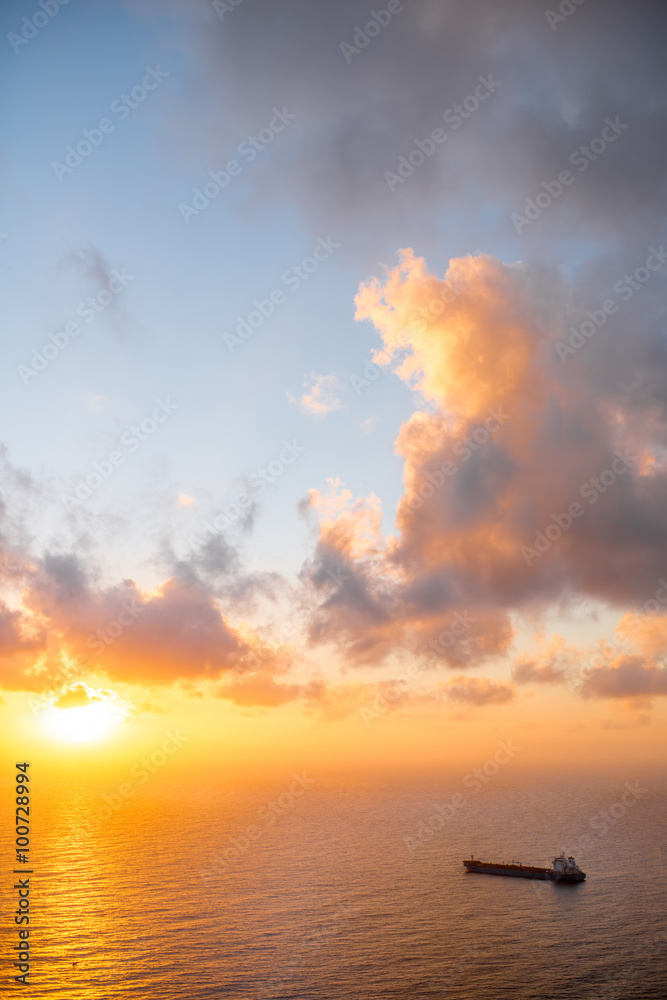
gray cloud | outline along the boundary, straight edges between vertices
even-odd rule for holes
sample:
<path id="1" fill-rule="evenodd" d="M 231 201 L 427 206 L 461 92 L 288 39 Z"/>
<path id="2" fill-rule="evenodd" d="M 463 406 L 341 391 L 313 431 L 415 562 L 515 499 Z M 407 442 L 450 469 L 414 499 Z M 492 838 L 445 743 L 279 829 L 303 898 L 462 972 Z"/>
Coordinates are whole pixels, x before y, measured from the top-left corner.
<path id="1" fill-rule="evenodd" d="M 332 4 L 302 0 L 252 0 L 219 21 L 210 4 L 174 6 L 187 21 L 186 45 L 191 61 L 191 85 L 186 99 L 206 95 L 187 126 L 179 112 L 178 126 L 198 148 L 208 150 L 213 163 L 224 163 L 242 138 L 260 129 L 273 104 L 285 105 L 299 118 L 288 134 L 273 144 L 271 155 L 253 162 L 253 197 L 260 206 L 274 199 L 302 206 L 318 231 L 335 223 L 350 229 L 364 244 L 394 250 L 396 242 L 435 241 L 440 213 L 465 211 L 470 243 L 460 250 L 476 250 L 494 218 L 499 237 L 513 239 L 510 215 L 563 169 L 571 168 L 577 176 L 563 197 L 517 241 L 527 256 L 553 253 L 554 240 L 606 241 L 621 257 L 659 238 L 665 212 L 665 138 L 662 126 L 667 100 L 662 43 L 667 25 L 667 9 L 658 2 L 586 4 L 554 31 L 532 0 L 454 0 L 444 6 L 439 0 L 415 0 L 347 63 L 340 48 L 371 15 L 352 0 Z M 443 112 L 475 91 L 479 76 L 491 74 L 502 86 L 457 128 L 449 124 L 446 143 L 392 194 L 383 174 L 442 123 Z M 581 173 L 569 162 L 570 154 L 599 135 L 607 117 L 618 117 L 629 128 Z"/>
<path id="2" fill-rule="evenodd" d="M 581 693 L 588 698 L 631 699 L 658 696 L 667 696 L 667 668 L 638 656 L 621 656 L 613 665 L 596 668 L 582 685 Z"/>

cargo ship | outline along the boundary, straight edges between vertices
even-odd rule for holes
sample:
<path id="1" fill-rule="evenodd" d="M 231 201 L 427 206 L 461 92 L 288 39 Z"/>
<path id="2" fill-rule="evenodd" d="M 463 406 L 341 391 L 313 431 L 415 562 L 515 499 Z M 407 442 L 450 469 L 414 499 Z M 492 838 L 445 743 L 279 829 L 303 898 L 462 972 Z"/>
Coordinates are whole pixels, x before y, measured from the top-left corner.
<path id="1" fill-rule="evenodd" d="M 473 858 L 462 861 L 468 872 L 546 880 L 551 880 L 568 883 L 576 883 L 584 881 L 587 875 L 579 868 L 573 856 L 567 857 L 563 852 L 554 860 L 552 869 L 520 864 L 516 862 L 508 863 L 493 863 L 480 861 Z"/>

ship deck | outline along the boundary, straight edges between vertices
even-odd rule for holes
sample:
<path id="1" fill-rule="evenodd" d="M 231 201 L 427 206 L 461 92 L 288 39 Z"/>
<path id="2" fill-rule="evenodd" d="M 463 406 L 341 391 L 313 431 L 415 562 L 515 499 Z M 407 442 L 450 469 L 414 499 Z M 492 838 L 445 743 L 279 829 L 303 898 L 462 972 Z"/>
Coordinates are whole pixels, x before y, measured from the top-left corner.
<path id="1" fill-rule="evenodd" d="M 489 868 L 522 871 L 530 871 L 543 873 L 552 871 L 551 869 L 536 866 L 524 865 L 517 863 L 506 863 L 502 862 L 496 863 L 483 862 L 471 859 L 463 862 L 466 867 L 470 867 L 482 869 Z"/>

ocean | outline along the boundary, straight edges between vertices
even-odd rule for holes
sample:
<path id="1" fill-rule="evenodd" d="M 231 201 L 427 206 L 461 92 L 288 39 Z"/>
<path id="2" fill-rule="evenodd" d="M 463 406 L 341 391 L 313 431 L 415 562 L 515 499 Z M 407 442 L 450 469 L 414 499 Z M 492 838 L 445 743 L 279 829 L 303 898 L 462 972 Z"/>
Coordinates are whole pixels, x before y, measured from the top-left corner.
<path id="1" fill-rule="evenodd" d="M 612 779 L 495 778 L 478 787 L 459 778 L 318 778 L 315 773 L 295 772 L 272 784 L 240 786 L 214 782 L 174 786 L 156 779 L 135 796 L 107 808 L 99 792 L 81 783 L 63 783 L 56 794 L 35 788 L 31 890 L 31 997 L 97 1000 L 117 998 L 212 1000 L 318 1000 L 322 998 L 544 1000 L 655 1000 L 667 996 L 667 896 L 666 892 L 667 788 L 656 779 L 634 774 Z M 571 886 L 466 873 L 461 861 L 468 856 L 546 865 L 563 849 L 588 873 L 586 882 Z M 2 993 L 18 995 L 9 956 L 15 943 L 13 875 L 5 864 L 2 891 Z M 2 839 L 3 858 L 12 858 L 11 840 Z"/>

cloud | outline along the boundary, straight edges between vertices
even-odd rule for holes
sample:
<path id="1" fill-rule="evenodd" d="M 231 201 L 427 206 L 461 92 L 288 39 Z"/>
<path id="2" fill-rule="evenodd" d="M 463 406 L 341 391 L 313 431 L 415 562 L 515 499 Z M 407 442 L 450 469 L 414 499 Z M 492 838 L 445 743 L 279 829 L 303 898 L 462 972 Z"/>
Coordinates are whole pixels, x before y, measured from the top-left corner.
<path id="1" fill-rule="evenodd" d="M 91 704 L 108 704 L 124 711 L 129 710 L 129 705 L 114 691 L 106 689 L 95 689 L 82 682 L 78 682 L 67 687 L 52 699 L 51 706 L 60 709 L 66 709 L 86 707 Z"/>
<path id="2" fill-rule="evenodd" d="M 642 728 L 650 724 L 651 720 L 651 716 L 647 713 L 644 714 L 640 713 L 635 716 L 630 718 L 611 719 L 605 720 L 600 724 L 602 729 L 613 730 L 624 730 L 629 729 Z"/>
<path id="3" fill-rule="evenodd" d="M 0 442 L 0 480 L 2 484 L 0 491 L 0 556 L 16 560 L 18 558 L 26 559 L 24 538 L 29 534 L 24 527 L 24 518 L 31 515 L 36 505 L 43 505 L 51 499 L 44 484 L 40 483 L 26 470 L 13 465 L 9 459 L 7 447 Z"/>
<path id="4" fill-rule="evenodd" d="M 322 698 L 326 690 L 325 682 L 316 679 L 306 683 L 295 683 L 277 679 L 275 667 L 268 666 L 244 675 L 234 674 L 225 679 L 213 692 L 216 696 L 233 702 L 238 705 L 248 707 L 275 707 L 298 701 L 312 703 Z"/>
<path id="5" fill-rule="evenodd" d="M 633 612 L 628 612 L 621 619 L 615 631 L 617 631 L 643 655 L 651 658 L 667 654 L 667 614 L 658 614 L 654 613 L 637 615 Z"/>
<path id="6" fill-rule="evenodd" d="M 90 246 L 75 252 L 71 252 L 65 256 L 63 263 L 64 267 L 73 269 L 78 272 L 89 286 L 96 291 L 102 288 L 107 287 L 112 278 L 112 266 L 107 257 L 96 247 Z"/>
<path id="7" fill-rule="evenodd" d="M 212 166 L 227 161 L 240 140 L 263 126 L 274 100 L 298 116 L 293 128 L 265 159 L 253 163 L 253 200 L 259 209 L 269 202 L 299 204 L 318 232 L 332 220 L 355 235 L 349 252 L 380 242 L 385 246 L 412 227 L 436 245 L 441 238 L 441 221 L 464 211 L 469 250 L 480 245 L 480 236 L 495 224 L 501 233 L 514 233 L 509 218 L 567 167 L 576 179 L 548 214 L 520 234 L 523 243 L 552 252 L 554 239 L 606 242 L 606 252 L 627 252 L 656 238 L 665 216 L 664 183 L 665 136 L 661 127 L 667 104 L 661 45 L 667 23 L 667 10 L 652 0 L 641 0 L 631 8 L 620 0 L 575 10 L 571 22 L 551 28 L 543 10 L 536 11 L 533 0 L 452 0 L 426 0 L 406 5 L 381 32 L 346 59 L 340 44 L 350 44 L 371 15 L 352 0 L 316 6 L 304 0 L 285 0 L 278 11 L 271 0 L 257 0 L 220 21 L 210 5 L 173 4 L 181 17 L 190 70 L 188 115 L 176 107 L 171 125 L 175 153 L 200 158 L 203 147 Z M 607 116 L 619 116 L 629 129 L 581 172 L 569 162 L 572 153 L 599 135 Z M 391 192 L 385 177 L 437 128 L 445 129 L 447 139 Z M 460 107 L 479 85 L 479 75 L 497 80 L 498 90 L 471 112 Z M 192 95 L 206 95 L 193 115 Z"/>
<path id="8" fill-rule="evenodd" d="M 45 629 L 30 621 L 26 615 L 19 610 L 9 608 L 4 602 L 0 602 L 0 657 L 11 657 L 23 652 L 37 650 L 43 648 L 45 644 Z"/>
<path id="9" fill-rule="evenodd" d="M 291 392 L 287 393 L 288 399 L 305 413 L 309 413 L 319 417 L 323 417 L 332 412 L 341 408 L 342 404 L 336 394 L 339 386 L 335 375 L 313 375 L 302 384 L 305 391 L 299 400 Z"/>
<path id="10" fill-rule="evenodd" d="M 177 503 L 179 507 L 186 508 L 191 508 L 196 506 L 196 501 L 195 499 L 184 494 L 179 494 L 177 499 Z"/>
<path id="11" fill-rule="evenodd" d="M 26 674 L 31 672 L 36 661 L 45 654 L 48 646 L 48 630 L 45 622 L 28 614 L 20 607 L 11 607 L 4 601 L 0 599 L 0 686 L 9 690 L 24 687 Z M 24 554 L 0 550 L 0 584 L 14 589 L 22 583 L 29 566 Z"/>
<path id="12" fill-rule="evenodd" d="M 618 373 L 616 388 L 594 394 L 584 369 L 560 364 L 553 348 L 567 322 L 568 296 L 560 277 L 549 272 L 484 256 L 452 259 L 443 279 L 433 276 L 411 250 L 403 250 L 397 267 L 362 286 L 357 297 L 357 319 L 371 321 L 383 340 L 374 357 L 411 387 L 422 404 L 402 427 L 395 445 L 404 462 L 404 492 L 398 503 L 395 534 L 384 538 L 379 534 L 378 506 L 343 493 L 324 504 L 320 495 L 312 492 L 307 503 L 320 519 L 318 544 L 303 573 L 323 599 L 310 631 L 314 640 L 334 639 L 355 658 L 378 661 L 399 645 L 414 651 L 426 646 L 450 666 L 469 666 L 508 651 L 513 633 L 510 615 L 584 597 L 613 605 L 635 603 L 652 591 L 665 566 L 667 477 L 664 471 L 645 475 L 633 456 L 667 445 L 667 407 L 659 386 L 648 382 L 639 393 L 628 393 L 623 372 L 629 356 L 612 338 L 605 348 Z M 655 352 L 650 329 L 633 331 L 633 354 L 638 366 L 649 367 Z M 466 626 L 450 635 L 452 616 L 467 611 Z"/>
<path id="13" fill-rule="evenodd" d="M 515 693 L 514 685 L 505 682 L 495 681 L 482 677 L 474 677 L 456 676 L 450 681 L 446 689 L 448 697 L 451 701 L 459 702 L 477 706 L 492 704 L 502 704 L 513 700 Z"/>
<path id="14" fill-rule="evenodd" d="M 530 660 L 526 660 L 515 667 L 512 676 L 516 683 L 521 684 L 527 684 L 532 682 L 542 684 L 560 684 L 565 683 L 565 678 L 563 672 L 559 670 L 551 663 L 540 664 Z"/>
<path id="15" fill-rule="evenodd" d="M 242 621 L 232 623 L 233 615 L 259 601 L 273 599 L 284 584 L 279 574 L 244 570 L 237 549 L 220 533 L 192 547 L 186 557 L 178 557 L 168 539 L 164 541 L 160 560 L 167 572 L 153 589 L 141 589 L 133 579 L 102 583 L 102 568 L 95 563 L 89 543 L 80 538 L 77 553 L 68 550 L 35 555 L 19 543 L 26 533 L 20 516 L 43 493 L 33 480 L 7 463 L 4 449 L 0 453 L 6 501 L 0 504 L 0 583 L 4 599 L 0 598 L 0 686 L 6 690 L 43 691 L 73 684 L 100 673 L 121 682 L 151 685 L 214 683 L 226 672 L 252 673 L 260 662 L 265 668 L 292 663 L 281 644 L 266 645 L 252 627 Z"/>
<path id="16" fill-rule="evenodd" d="M 90 412 L 97 413 L 103 411 L 108 401 L 108 397 L 101 395 L 97 395 L 89 391 L 84 394 L 84 404 L 86 409 Z"/>
<path id="17" fill-rule="evenodd" d="M 648 698 L 656 696 L 667 696 L 667 668 L 638 656 L 621 656 L 608 666 L 599 667 L 582 683 L 581 692 L 585 698 L 598 698 L 621 699 Z"/>
<path id="18" fill-rule="evenodd" d="M 39 690 L 84 673 L 103 672 L 114 680 L 130 683 L 165 684 L 216 679 L 229 670 L 251 670 L 259 655 L 267 664 L 278 662 L 282 650 L 267 647 L 249 626 L 233 626 L 206 583 L 194 575 L 172 576 L 149 592 L 143 591 L 129 578 L 119 584 L 104 586 L 94 583 L 90 572 L 78 557 L 71 554 L 46 554 L 25 582 L 22 611 L 3 608 L 0 614 L 0 654 L 12 669 L 3 672 L 2 686 L 27 690 Z"/>
<path id="19" fill-rule="evenodd" d="M 567 643 L 563 637 L 556 633 L 547 644 L 538 644 L 536 649 L 516 659 L 513 666 L 512 673 L 513 680 L 519 684 L 537 683 L 542 684 L 565 684 L 568 674 L 576 665 L 578 660 L 583 658 L 582 653 L 573 646 Z"/>
<path id="20" fill-rule="evenodd" d="M 121 293 L 136 276 L 127 273 L 126 268 L 115 268 L 105 254 L 94 246 L 88 246 L 78 250 L 67 253 L 62 260 L 62 268 L 74 275 L 80 285 L 85 291 L 87 297 L 91 296 L 97 300 L 95 308 L 91 310 L 91 303 L 86 297 L 86 304 L 91 316 L 96 313 L 103 315 L 105 324 L 123 341 L 130 330 L 135 331 L 140 328 L 129 312 L 127 306 L 127 299 Z M 104 396 L 97 396 L 89 392 L 85 396 L 85 407 L 93 412 L 101 411 L 107 402 Z M 98 301 L 99 293 L 107 290 L 112 293 L 103 304 Z M 119 285 L 119 274 L 122 275 Z"/>
<path id="21" fill-rule="evenodd" d="M 567 684 L 570 690 L 587 699 L 641 700 L 647 706 L 652 698 L 667 695 L 667 669 L 665 665 L 667 642 L 666 616 L 638 616 L 633 613 L 625 613 L 610 638 L 578 646 L 567 642 L 558 634 L 552 636 L 549 642 L 538 642 L 535 649 L 514 660 L 512 679 L 519 684 Z"/>

